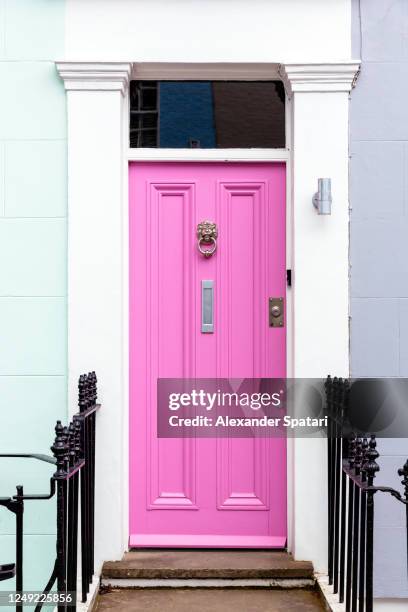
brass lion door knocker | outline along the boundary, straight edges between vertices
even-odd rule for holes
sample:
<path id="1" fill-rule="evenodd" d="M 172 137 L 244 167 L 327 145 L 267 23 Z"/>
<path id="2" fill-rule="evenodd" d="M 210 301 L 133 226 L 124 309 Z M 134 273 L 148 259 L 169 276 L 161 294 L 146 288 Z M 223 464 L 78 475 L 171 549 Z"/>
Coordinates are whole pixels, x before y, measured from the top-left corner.
<path id="1" fill-rule="evenodd" d="M 199 252 L 207 258 L 211 257 L 215 253 L 217 246 L 217 240 L 218 232 L 216 224 L 212 222 L 208 221 L 203 221 L 197 225 L 197 244 Z M 208 246 L 211 248 L 202 248 Z"/>

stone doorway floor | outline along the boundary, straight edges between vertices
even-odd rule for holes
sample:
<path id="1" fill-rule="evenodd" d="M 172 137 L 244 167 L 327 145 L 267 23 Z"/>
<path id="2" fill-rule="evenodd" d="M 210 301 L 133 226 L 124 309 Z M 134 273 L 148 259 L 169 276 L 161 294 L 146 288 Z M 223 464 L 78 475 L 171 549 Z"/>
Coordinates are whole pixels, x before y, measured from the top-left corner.
<path id="1" fill-rule="evenodd" d="M 289 589 L 285 590 L 275 589 L 218 588 L 214 589 L 208 588 L 162 589 L 116 589 L 99 596 L 96 612 L 107 612 L 113 610 L 121 612 L 242 612 L 320 612 L 327 609 L 319 593 L 313 590 L 299 589 Z"/>

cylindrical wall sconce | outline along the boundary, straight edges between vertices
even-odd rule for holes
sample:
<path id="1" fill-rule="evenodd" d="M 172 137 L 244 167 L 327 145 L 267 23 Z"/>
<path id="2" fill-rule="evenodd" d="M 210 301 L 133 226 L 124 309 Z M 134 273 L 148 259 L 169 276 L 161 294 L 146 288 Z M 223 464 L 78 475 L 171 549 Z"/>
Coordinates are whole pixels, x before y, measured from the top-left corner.
<path id="1" fill-rule="evenodd" d="M 317 211 L 319 215 L 330 215 L 332 206 L 331 182 L 331 178 L 318 178 L 318 190 L 312 198 L 313 204 Z"/>

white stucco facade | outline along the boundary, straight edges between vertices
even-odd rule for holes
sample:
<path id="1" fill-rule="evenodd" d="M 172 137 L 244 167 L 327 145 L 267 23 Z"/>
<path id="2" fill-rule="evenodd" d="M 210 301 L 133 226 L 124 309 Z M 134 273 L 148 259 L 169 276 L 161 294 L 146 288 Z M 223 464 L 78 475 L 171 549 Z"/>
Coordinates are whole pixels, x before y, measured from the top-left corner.
<path id="1" fill-rule="evenodd" d="M 161 0 L 66 0 L 66 56 L 71 60 L 162 62 L 268 62 L 284 61 L 293 62 L 337 61 L 349 58 L 351 50 L 351 0 L 253 0 Z"/>
<path id="2" fill-rule="evenodd" d="M 207 78 L 284 79 L 287 95 L 288 134 L 287 149 L 275 153 L 288 164 L 288 267 L 292 268 L 294 283 L 288 294 L 289 377 L 323 377 L 329 372 L 344 376 L 349 374 L 348 287 L 348 132 L 349 93 L 358 70 L 358 61 L 351 61 L 350 0 L 255 0 L 251 2 L 223 0 L 134 0 L 66 0 L 66 53 L 56 65 L 67 89 L 68 129 L 68 360 L 70 392 L 74 398 L 77 376 L 91 365 L 99 374 L 102 409 L 99 421 L 97 464 L 96 558 L 99 565 L 105 559 L 119 559 L 127 547 L 128 501 L 128 363 L 128 210 L 127 197 L 128 131 L 128 82 L 132 75 L 148 78 Z M 324 571 L 326 562 L 326 500 L 325 441 L 297 440 L 289 448 L 289 546 L 296 558 L 312 560 L 317 570 Z M 332 177 L 333 215 L 319 218 L 310 202 L 319 177 Z"/>

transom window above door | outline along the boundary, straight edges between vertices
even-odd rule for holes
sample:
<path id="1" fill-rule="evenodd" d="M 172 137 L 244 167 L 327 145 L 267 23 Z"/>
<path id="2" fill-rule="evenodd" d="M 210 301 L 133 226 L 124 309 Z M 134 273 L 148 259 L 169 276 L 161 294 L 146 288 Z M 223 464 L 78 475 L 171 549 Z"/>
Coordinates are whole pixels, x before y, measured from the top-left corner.
<path id="1" fill-rule="evenodd" d="M 285 93 L 282 81 L 143 81 L 133 80 L 130 84 L 130 148 L 285 148 Z"/>

